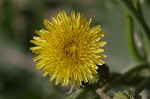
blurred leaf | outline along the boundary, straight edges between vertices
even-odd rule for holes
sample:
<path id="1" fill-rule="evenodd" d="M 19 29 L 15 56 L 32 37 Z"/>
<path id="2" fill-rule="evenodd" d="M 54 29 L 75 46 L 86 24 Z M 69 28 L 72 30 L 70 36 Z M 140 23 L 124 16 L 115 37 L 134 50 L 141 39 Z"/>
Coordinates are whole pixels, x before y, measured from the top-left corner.
<path id="1" fill-rule="evenodd" d="M 115 94 L 113 99 L 141 99 L 143 98 L 139 95 L 136 95 L 133 91 L 129 90 L 123 90 L 125 91 L 120 91 L 116 93 Z"/>
<path id="2" fill-rule="evenodd" d="M 63 91 L 55 86 L 49 86 L 50 84 L 47 78 L 47 82 L 45 85 L 46 79 L 44 81 L 44 77 L 41 81 L 40 78 L 38 76 L 33 73 L 28 71 L 28 70 L 20 68 L 15 68 L 3 65 L 1 66 L 0 67 L 0 85 L 1 83 L 0 92 L 0 97 L 2 97 L 2 99 L 52 99 L 57 99 L 61 97 L 63 98 L 65 95 L 63 97 Z M 58 94 L 60 95 L 55 95 Z"/>
<path id="3" fill-rule="evenodd" d="M 2 3 L 2 7 L 3 11 L 2 10 L 4 18 L 2 21 L 2 23 L 3 31 L 4 31 L 6 36 L 10 39 L 14 39 L 14 31 L 12 27 L 12 22 L 14 15 L 13 10 L 14 12 L 14 7 L 10 1 L 11 0 L 4 0 L 3 5 Z"/>

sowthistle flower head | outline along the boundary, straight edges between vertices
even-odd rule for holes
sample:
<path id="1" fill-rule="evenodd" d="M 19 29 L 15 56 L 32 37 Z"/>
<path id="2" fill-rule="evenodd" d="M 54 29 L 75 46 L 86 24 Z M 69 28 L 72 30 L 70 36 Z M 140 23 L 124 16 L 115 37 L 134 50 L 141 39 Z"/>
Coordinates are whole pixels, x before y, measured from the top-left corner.
<path id="1" fill-rule="evenodd" d="M 87 21 L 83 14 L 79 13 L 75 14 L 75 13 L 76 12 L 72 11 L 70 16 L 66 15 L 65 11 L 62 11 L 58 13 L 56 17 L 52 17 L 52 21 L 50 23 L 48 20 L 44 20 L 44 24 L 47 30 L 43 29 L 39 30 L 40 31 L 35 31 L 38 36 L 34 36 L 32 41 L 30 42 L 36 45 L 35 47 L 31 47 L 32 52 L 37 54 L 37 56 L 33 58 L 35 61 L 39 60 L 36 64 L 36 68 L 44 71 L 44 72 L 43 76 L 50 75 L 50 82 L 54 79 L 56 79 L 55 83 L 56 85 L 60 82 L 62 82 L 62 86 L 67 86 L 69 81 L 71 81 L 72 85 L 76 82 L 81 86 L 82 85 L 82 81 L 86 82 L 94 77 L 92 76 L 97 74 L 98 65 L 101 65 L 105 63 L 100 59 L 105 57 L 107 57 L 101 53 L 105 50 L 100 48 L 106 44 L 107 43 L 99 40 L 104 36 L 104 32 L 99 25 L 96 26 L 92 28 L 90 28 L 90 24 L 92 20 L 91 18 Z"/>

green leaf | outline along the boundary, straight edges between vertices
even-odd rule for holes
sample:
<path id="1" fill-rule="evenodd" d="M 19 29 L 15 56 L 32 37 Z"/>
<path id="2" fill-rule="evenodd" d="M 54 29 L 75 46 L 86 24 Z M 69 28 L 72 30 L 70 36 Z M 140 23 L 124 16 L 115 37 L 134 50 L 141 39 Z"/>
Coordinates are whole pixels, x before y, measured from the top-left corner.
<path id="1" fill-rule="evenodd" d="M 142 99 L 140 95 L 135 94 L 133 91 L 129 90 L 123 90 L 125 91 L 120 91 L 116 93 L 115 94 L 113 99 Z"/>

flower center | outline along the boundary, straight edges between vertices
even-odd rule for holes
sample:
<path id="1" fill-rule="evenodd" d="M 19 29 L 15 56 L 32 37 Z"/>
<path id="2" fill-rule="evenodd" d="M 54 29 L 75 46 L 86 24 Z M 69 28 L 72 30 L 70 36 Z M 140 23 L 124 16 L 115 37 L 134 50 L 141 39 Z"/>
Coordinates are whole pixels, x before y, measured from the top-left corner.
<path id="1" fill-rule="evenodd" d="M 71 58 L 76 60 L 77 52 L 77 45 L 73 44 L 68 44 L 65 49 L 65 52 L 67 56 L 71 57 Z"/>

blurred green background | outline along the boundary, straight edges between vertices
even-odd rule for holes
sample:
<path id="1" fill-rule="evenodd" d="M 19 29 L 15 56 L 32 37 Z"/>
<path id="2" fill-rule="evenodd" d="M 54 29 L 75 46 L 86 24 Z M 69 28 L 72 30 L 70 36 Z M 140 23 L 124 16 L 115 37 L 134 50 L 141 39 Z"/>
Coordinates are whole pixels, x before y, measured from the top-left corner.
<path id="1" fill-rule="evenodd" d="M 29 49 L 29 47 L 34 46 L 28 41 L 31 40 L 35 30 L 39 30 L 44 27 L 43 24 L 43 20 L 46 19 L 50 20 L 52 16 L 54 16 L 60 11 L 65 10 L 69 15 L 72 10 L 78 12 L 82 12 L 89 19 L 91 16 L 93 19 L 91 26 L 97 25 L 101 25 L 101 26 L 105 32 L 105 37 L 101 40 L 107 41 L 107 45 L 104 47 L 105 51 L 104 53 L 108 56 L 105 60 L 109 67 L 111 72 L 122 72 L 129 65 L 134 63 L 129 52 L 127 43 L 126 42 L 124 24 L 124 9 L 118 0 L 0 0 L 0 99 L 59 99 L 63 99 L 67 97 L 67 93 L 70 89 L 70 86 L 66 87 L 56 86 L 48 81 L 48 77 L 44 78 L 41 76 L 42 72 L 35 69 L 35 64 L 32 60 L 34 56 Z M 146 21 L 150 25 L 150 0 L 140 0 Z"/>

